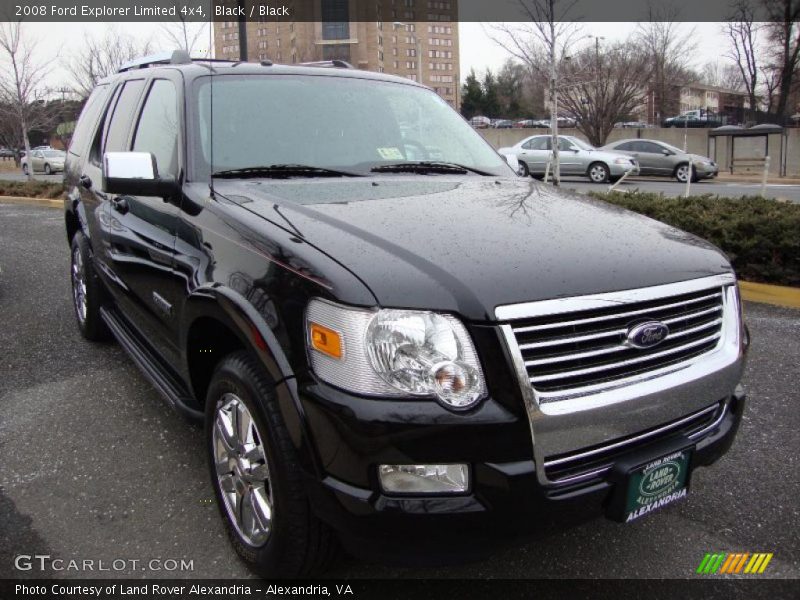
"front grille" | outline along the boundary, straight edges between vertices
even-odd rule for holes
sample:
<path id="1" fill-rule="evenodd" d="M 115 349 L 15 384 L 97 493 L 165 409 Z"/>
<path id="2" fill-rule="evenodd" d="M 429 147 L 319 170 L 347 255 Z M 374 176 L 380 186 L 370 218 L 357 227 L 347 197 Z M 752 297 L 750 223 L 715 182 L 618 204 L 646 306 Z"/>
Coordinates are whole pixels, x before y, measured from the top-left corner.
<path id="1" fill-rule="evenodd" d="M 615 302 L 613 306 L 516 320 L 511 324 L 529 379 L 540 403 L 590 393 L 624 384 L 628 378 L 645 376 L 649 372 L 675 366 L 713 350 L 719 343 L 722 333 L 724 287 L 716 287 L 650 300 L 623 303 Z M 655 320 L 668 326 L 669 333 L 662 343 L 650 348 L 640 349 L 627 344 L 628 329 L 637 324 Z"/>
<path id="2" fill-rule="evenodd" d="M 682 435 L 696 442 L 717 427 L 727 413 L 727 406 L 724 401 L 672 422 L 625 438 L 611 440 L 602 444 L 566 454 L 545 457 L 544 468 L 548 480 L 557 485 L 569 485 L 577 483 L 587 484 L 599 479 L 612 468 L 615 461 L 625 454 L 656 442 Z"/>

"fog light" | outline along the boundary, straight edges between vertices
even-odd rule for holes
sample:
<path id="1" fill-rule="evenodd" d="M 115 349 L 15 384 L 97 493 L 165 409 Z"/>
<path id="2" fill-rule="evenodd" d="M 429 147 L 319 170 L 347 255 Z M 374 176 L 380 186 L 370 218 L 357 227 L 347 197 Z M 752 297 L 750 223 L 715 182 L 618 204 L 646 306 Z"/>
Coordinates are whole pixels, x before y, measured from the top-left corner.
<path id="1" fill-rule="evenodd" d="M 468 467 L 464 464 L 441 464 L 437 465 L 379 465 L 379 477 L 382 489 L 387 493 L 420 494 L 463 493 L 467 491 L 469 487 Z"/>

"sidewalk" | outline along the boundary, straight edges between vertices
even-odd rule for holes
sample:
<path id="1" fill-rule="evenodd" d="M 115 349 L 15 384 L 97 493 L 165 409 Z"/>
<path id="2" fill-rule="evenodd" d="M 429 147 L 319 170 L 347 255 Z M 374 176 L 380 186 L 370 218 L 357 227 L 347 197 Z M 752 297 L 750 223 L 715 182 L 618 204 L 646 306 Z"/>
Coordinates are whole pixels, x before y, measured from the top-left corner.
<path id="1" fill-rule="evenodd" d="M 755 174 L 731 174 L 727 172 L 720 172 L 718 176 L 713 180 L 722 183 L 743 183 L 762 184 L 762 176 Z M 775 175 L 769 175 L 767 181 L 767 185 L 800 185 L 800 177 L 779 177 Z"/>

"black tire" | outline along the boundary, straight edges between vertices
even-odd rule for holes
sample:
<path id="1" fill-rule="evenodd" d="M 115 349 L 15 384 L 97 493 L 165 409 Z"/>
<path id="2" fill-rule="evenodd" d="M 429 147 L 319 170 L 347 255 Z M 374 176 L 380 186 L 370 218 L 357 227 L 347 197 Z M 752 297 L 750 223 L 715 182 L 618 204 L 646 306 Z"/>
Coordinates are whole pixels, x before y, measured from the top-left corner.
<path id="1" fill-rule="evenodd" d="M 94 269 L 88 242 L 82 232 L 78 231 L 73 237 L 71 243 L 71 256 L 70 271 L 72 287 L 73 305 L 79 329 L 84 338 L 91 341 L 105 341 L 111 338 L 110 332 L 99 313 L 105 299 L 105 292 Z M 78 293 L 75 288 L 83 283 L 83 289 Z M 85 306 L 81 307 L 81 292 Z"/>
<path id="2" fill-rule="evenodd" d="M 47 176 L 48 175 L 52 174 L 52 170 L 49 164 L 45 164 L 44 167 L 44 172 Z"/>
<path id="3" fill-rule="evenodd" d="M 586 173 L 592 183 L 605 183 L 609 181 L 610 173 L 608 166 L 600 162 L 591 163 Z"/>
<path id="4" fill-rule="evenodd" d="M 22 165 L 22 171 L 24 175 L 28 175 L 28 167 L 27 163 Z"/>
<path id="5" fill-rule="evenodd" d="M 205 441 L 210 474 L 218 507 L 231 543 L 238 554 L 252 571 L 265 578 L 308 576 L 323 572 L 333 561 L 338 554 L 338 540 L 333 531 L 313 514 L 303 483 L 299 461 L 280 412 L 274 392 L 274 382 L 261 365 L 247 351 L 238 351 L 222 359 L 215 370 L 206 397 Z M 232 394 L 244 404 L 254 420 L 267 463 L 269 493 L 273 506 L 270 533 L 260 546 L 253 546 L 237 529 L 228 512 L 215 465 L 214 429 L 218 411 Z"/>
<path id="6" fill-rule="evenodd" d="M 673 176 L 678 182 L 682 183 L 686 183 L 686 178 L 688 174 L 688 163 L 680 163 L 675 169 Z M 691 180 L 693 183 L 699 181 L 696 170 L 693 166 L 692 169 Z"/>
<path id="7" fill-rule="evenodd" d="M 527 163 L 523 161 L 519 161 L 519 172 L 520 176 L 525 177 L 529 177 L 530 175 L 529 167 L 528 167 Z"/>

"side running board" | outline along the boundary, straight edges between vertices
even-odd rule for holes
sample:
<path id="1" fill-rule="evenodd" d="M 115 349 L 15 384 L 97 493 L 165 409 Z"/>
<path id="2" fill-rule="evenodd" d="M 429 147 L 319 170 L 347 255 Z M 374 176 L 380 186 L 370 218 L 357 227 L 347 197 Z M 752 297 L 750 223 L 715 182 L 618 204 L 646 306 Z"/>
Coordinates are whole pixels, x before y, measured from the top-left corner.
<path id="1" fill-rule="evenodd" d="M 204 413 L 192 407 L 193 401 L 185 387 L 161 362 L 124 320 L 114 308 L 102 307 L 101 316 L 122 348 L 127 352 L 145 376 L 167 401 L 172 408 L 182 416 L 192 422 L 202 422 L 204 418 Z"/>

